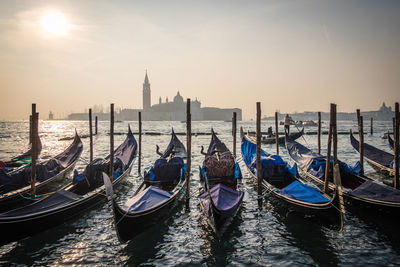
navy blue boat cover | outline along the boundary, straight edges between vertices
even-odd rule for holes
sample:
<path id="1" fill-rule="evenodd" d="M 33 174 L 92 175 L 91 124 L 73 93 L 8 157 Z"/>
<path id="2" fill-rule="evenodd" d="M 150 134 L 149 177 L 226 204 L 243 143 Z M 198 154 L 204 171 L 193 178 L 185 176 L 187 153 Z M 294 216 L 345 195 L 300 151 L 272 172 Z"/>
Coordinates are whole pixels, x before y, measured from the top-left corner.
<path id="1" fill-rule="evenodd" d="M 284 176 L 288 171 L 296 178 L 298 174 L 297 171 L 297 167 L 295 163 L 292 167 L 286 162 L 278 155 L 271 155 L 267 153 L 261 149 L 261 159 L 262 177 L 265 178 L 269 177 L 274 170 L 276 176 L 277 169 L 280 173 L 278 174 Z M 246 164 L 254 175 L 257 175 L 256 160 L 256 144 L 250 141 L 243 137 L 242 142 L 241 149 L 243 158 Z"/>
<path id="2" fill-rule="evenodd" d="M 329 199 L 324 196 L 320 193 L 320 191 L 315 188 L 305 184 L 299 182 L 299 181 L 295 181 L 290 184 L 278 192 L 281 193 L 281 194 L 294 199 L 310 203 L 324 203 L 329 202 Z"/>
<path id="3" fill-rule="evenodd" d="M 186 165 L 181 157 L 172 157 L 169 162 L 164 158 L 158 159 L 150 169 L 147 173 L 147 171 L 144 172 L 144 176 L 148 181 L 157 182 L 173 182 L 179 179 L 184 179 L 186 172 Z"/>
<path id="4" fill-rule="evenodd" d="M 83 149 L 83 145 L 79 137 L 76 135 L 74 140 L 72 144 L 63 152 L 47 161 L 40 163 L 36 164 L 36 171 L 37 181 L 42 182 L 50 178 L 55 176 L 75 161 L 80 155 Z M 14 172 L 6 173 L 6 171 L 0 168 L 0 183 L 1 187 L 0 192 L 3 193 L 9 192 L 23 187 L 29 185 L 30 183 L 31 164 L 25 167 Z"/>
<path id="5" fill-rule="evenodd" d="M 134 212 L 146 210 L 156 206 L 161 203 L 165 201 L 171 197 L 172 193 L 166 191 L 159 188 L 155 186 L 149 186 L 149 187 L 138 194 L 136 195 L 132 198 L 126 201 L 125 206 L 124 204 L 123 209 L 130 212 Z"/>
<path id="6" fill-rule="evenodd" d="M 390 202 L 395 202 L 399 203 L 400 201 L 400 190 L 395 189 L 384 184 L 379 183 L 372 181 L 367 181 L 349 193 L 351 195 L 363 198 L 369 198 L 377 200 L 385 201 Z"/>
<path id="7" fill-rule="evenodd" d="M 231 215 L 235 212 L 237 208 L 240 203 L 244 193 L 243 192 L 234 190 L 223 184 L 219 183 L 212 187 L 210 190 L 211 197 L 215 206 L 216 206 L 218 210 L 227 215 Z M 204 206 L 206 215 L 209 216 L 210 206 L 211 205 L 209 197 L 209 193 L 206 191 L 198 197 Z"/>
<path id="8" fill-rule="evenodd" d="M 394 160 L 394 155 L 385 151 L 379 149 L 373 146 L 366 143 L 364 143 L 363 147 L 364 153 L 364 157 L 373 161 L 383 166 L 388 168 L 392 168 L 392 163 Z M 359 141 L 355 139 L 352 133 L 350 135 L 350 140 L 351 144 L 355 150 L 359 152 Z"/>

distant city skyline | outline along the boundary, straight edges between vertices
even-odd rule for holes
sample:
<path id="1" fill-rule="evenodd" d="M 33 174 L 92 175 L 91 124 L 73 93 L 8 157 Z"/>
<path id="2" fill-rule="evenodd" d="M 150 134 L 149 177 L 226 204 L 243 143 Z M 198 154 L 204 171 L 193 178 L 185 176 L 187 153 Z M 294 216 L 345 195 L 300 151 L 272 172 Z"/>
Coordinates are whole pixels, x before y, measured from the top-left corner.
<path id="1" fill-rule="evenodd" d="M 261 102 L 262 116 L 271 116 L 277 109 L 282 113 L 309 111 L 328 111 L 330 102 L 338 104 L 338 112 L 352 112 L 359 108 L 365 111 L 377 110 L 383 102 L 392 107 L 396 101 L 400 101 L 400 15 L 400 1 L 319 1 L 315 0 L 251 1 L 228 0 L 216 1 L 163 1 L 159 0 L 133 1 L 21 0 L 3 0 L 0 12 L 0 94 L 3 100 L 0 106 L 0 120 L 27 119 L 31 111 L 31 103 L 36 103 L 41 118 L 47 118 L 50 110 L 56 118 L 97 105 L 107 108 L 111 102 L 118 107 L 136 109 L 142 108 L 142 94 L 143 74 L 146 69 L 151 73 L 152 96 L 151 103 L 158 103 L 159 97 L 172 99 L 178 90 L 187 98 L 198 99 L 203 105 L 222 108 L 237 107 L 243 109 L 243 120 L 255 118 L 256 102 Z"/>

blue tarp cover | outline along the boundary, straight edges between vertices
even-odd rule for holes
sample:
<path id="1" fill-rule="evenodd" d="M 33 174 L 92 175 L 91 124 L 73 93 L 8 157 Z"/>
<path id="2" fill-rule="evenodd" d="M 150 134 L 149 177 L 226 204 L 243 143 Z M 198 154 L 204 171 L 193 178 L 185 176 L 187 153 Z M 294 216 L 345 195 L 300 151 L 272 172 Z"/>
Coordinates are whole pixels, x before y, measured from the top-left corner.
<path id="1" fill-rule="evenodd" d="M 295 177 L 297 177 L 297 165 L 295 165 L 291 168 L 279 155 L 271 155 L 267 153 L 261 149 L 261 163 L 263 175 L 261 176 L 264 178 L 268 177 L 273 168 L 280 165 L 282 167 L 280 171 L 281 171 L 280 175 L 284 175 L 288 171 Z M 243 158 L 247 166 L 248 166 L 252 173 L 256 175 L 256 144 L 249 141 L 244 137 L 243 138 L 241 148 Z"/>
<path id="2" fill-rule="evenodd" d="M 372 181 L 367 181 L 355 189 L 348 193 L 351 195 L 363 198 L 369 198 L 377 200 L 392 202 L 400 202 L 400 191 L 386 185 Z"/>
<path id="3" fill-rule="evenodd" d="M 123 208 L 128 211 L 130 212 L 134 212 L 146 210 L 151 208 L 168 199 L 172 196 L 172 193 L 170 193 L 159 188 L 155 186 L 149 186 L 147 189 L 141 192 L 126 202 Z"/>
<path id="4" fill-rule="evenodd" d="M 173 157 L 169 162 L 164 158 L 157 159 L 153 167 L 150 171 L 150 179 L 151 181 L 156 180 L 154 181 L 168 182 L 176 180 L 176 179 L 181 177 L 182 175 L 181 171 L 184 166 L 184 162 L 182 158 L 178 157 Z M 151 174 L 153 173 L 154 175 Z"/>
<path id="5" fill-rule="evenodd" d="M 281 190 L 280 191 L 281 194 L 289 197 L 294 199 L 310 203 L 325 203 L 330 201 L 325 197 L 315 188 L 297 181 L 295 181 L 290 184 Z"/>
<path id="6" fill-rule="evenodd" d="M 218 184 L 213 187 L 210 190 L 211 197 L 215 206 L 222 212 L 227 213 L 234 213 L 241 200 L 243 196 L 243 192 L 234 190 L 228 187 L 223 184 Z M 207 191 L 203 193 L 198 197 L 203 204 L 205 208 L 205 212 L 207 216 L 209 215 L 210 205 L 209 194 Z"/>

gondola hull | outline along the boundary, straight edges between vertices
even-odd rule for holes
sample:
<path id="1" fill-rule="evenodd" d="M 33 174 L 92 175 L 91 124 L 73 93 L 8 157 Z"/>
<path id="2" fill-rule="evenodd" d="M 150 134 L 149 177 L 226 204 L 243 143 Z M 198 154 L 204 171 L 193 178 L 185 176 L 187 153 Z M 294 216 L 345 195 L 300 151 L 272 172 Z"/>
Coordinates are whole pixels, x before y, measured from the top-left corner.
<path id="1" fill-rule="evenodd" d="M 111 205 L 111 208 L 114 215 L 114 225 L 115 225 L 118 237 L 121 242 L 126 242 L 134 238 L 145 231 L 171 215 L 176 208 L 184 197 L 184 194 L 181 193 L 186 191 L 186 180 L 182 180 L 179 185 L 179 190 L 172 197 L 161 204 L 154 207 L 150 209 L 139 212 L 132 213 L 124 211 L 117 203 L 114 198 L 109 199 L 109 205 Z"/>
<path id="2" fill-rule="evenodd" d="M 389 214 L 396 217 L 400 215 L 400 202 L 394 202 L 384 201 L 376 199 L 365 197 L 359 197 L 351 194 L 351 190 L 347 189 L 343 189 L 343 197 L 347 205 L 351 208 L 357 207 L 359 209 L 363 209 L 372 211 L 377 212 L 381 214 Z M 324 186 L 324 181 L 321 179 L 313 175 L 305 170 L 300 168 L 300 172 L 302 176 L 307 178 L 311 181 L 315 183 L 321 190 Z M 341 172 L 342 181 L 351 180 L 361 180 L 365 182 L 369 180 L 369 179 L 365 177 L 352 174 L 348 174 Z M 330 190 L 335 190 L 335 185 L 331 182 L 329 182 L 328 186 Z"/>
<path id="3" fill-rule="evenodd" d="M 262 180 L 262 185 L 265 192 L 270 192 L 264 197 L 268 199 L 270 195 L 273 197 L 272 201 L 278 205 L 292 211 L 305 215 L 314 217 L 325 225 L 329 227 L 333 228 L 338 231 L 342 231 L 344 223 L 344 217 L 343 212 L 340 211 L 340 198 L 339 194 L 336 190 L 333 192 L 334 196 L 329 202 L 319 204 L 317 203 L 310 203 L 302 201 L 287 197 L 274 190 L 274 187 L 268 183 Z M 257 181 L 257 177 L 248 169 L 249 172 L 255 181 Z"/>
<path id="4" fill-rule="evenodd" d="M 383 174 L 387 175 L 394 176 L 394 169 L 390 167 L 390 162 L 394 160 L 394 155 L 391 154 L 387 152 L 374 147 L 368 144 L 364 143 L 364 159 L 377 171 Z M 350 142 L 353 148 L 359 153 L 359 141 L 355 139 L 351 131 L 350 136 Z"/>
<path id="5" fill-rule="evenodd" d="M 75 166 L 81 154 L 83 149 L 83 145 L 78 135 L 76 133 L 73 143 L 63 152 L 53 158 L 59 160 L 66 164 L 66 165 L 60 172 L 53 176 L 42 181 L 36 180 L 35 187 L 36 195 L 39 196 L 42 194 L 51 192 L 61 187 L 67 176 L 71 173 Z M 0 212 L 3 212 L 32 203 L 37 200 L 34 198 L 30 198 L 31 185 L 22 185 L 23 187 L 15 190 L 0 194 Z M 8 173 L 10 176 L 17 172 L 23 171 L 30 166 L 26 166 L 13 171 Z"/>
<path id="6" fill-rule="evenodd" d="M 202 213 L 206 215 L 208 223 L 214 232 L 219 237 L 220 237 L 224 234 L 226 230 L 233 220 L 241 207 L 244 194 L 242 194 L 238 205 L 228 212 L 225 212 L 219 209 L 212 203 L 211 206 L 212 211 L 211 212 L 210 211 L 208 217 L 207 214 L 206 209 L 202 202 L 203 201 L 199 201 L 202 211 Z"/>
<path id="7" fill-rule="evenodd" d="M 2 237 L 0 243 L 1 245 L 27 237 L 59 225 L 66 221 L 78 216 L 85 211 L 93 207 L 102 203 L 106 200 L 104 185 L 94 191 L 64 206 L 46 210 L 25 216 L 12 217 L 0 215 L 0 236 Z M 121 176 L 114 180 L 114 184 L 118 183 L 130 174 L 132 164 Z M 30 207 L 27 206 L 23 208 Z M 34 203 L 30 205 L 36 204 Z"/>
<path id="8" fill-rule="evenodd" d="M 0 199 L 0 212 L 2 212 L 33 203 L 37 200 L 25 197 L 30 194 L 31 186 L 26 186 L 20 189 L 3 195 Z M 76 161 L 58 174 L 53 177 L 46 180 L 42 182 L 37 182 L 35 187 L 36 189 L 36 195 L 40 195 L 46 193 L 48 193 L 60 187 L 62 184 L 73 170 L 76 164 L 77 160 Z"/>

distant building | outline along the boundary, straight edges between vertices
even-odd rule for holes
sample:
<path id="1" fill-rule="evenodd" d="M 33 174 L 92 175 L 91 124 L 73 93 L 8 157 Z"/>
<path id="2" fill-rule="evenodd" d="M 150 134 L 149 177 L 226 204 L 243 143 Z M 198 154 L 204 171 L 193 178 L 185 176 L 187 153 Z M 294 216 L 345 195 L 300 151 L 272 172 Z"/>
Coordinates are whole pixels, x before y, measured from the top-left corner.
<path id="1" fill-rule="evenodd" d="M 373 120 L 384 121 L 392 120 L 394 116 L 394 112 L 393 112 L 391 107 L 386 106 L 384 101 L 380 108 L 376 111 L 361 111 L 361 115 L 364 117 L 364 121 L 370 120 L 372 118 Z M 317 120 L 317 112 L 306 111 L 301 113 L 295 113 L 289 114 L 295 121 Z M 337 120 L 356 120 L 357 116 L 355 112 L 349 112 L 351 113 L 343 112 L 337 112 Z M 329 112 L 321 112 L 322 120 L 329 120 Z M 278 112 L 278 119 L 282 121 L 286 114 L 282 114 Z M 265 117 L 262 119 L 275 119 L 272 115 L 271 117 Z"/>
<path id="2" fill-rule="evenodd" d="M 143 85 L 143 101 L 142 105 L 143 109 L 123 109 L 114 115 L 117 120 L 138 120 L 138 111 L 142 112 L 142 119 L 145 120 L 156 121 L 161 120 L 178 121 L 182 121 L 186 120 L 186 108 L 187 104 L 184 100 L 179 91 L 177 93 L 172 102 L 168 102 L 168 96 L 163 104 L 161 96 L 159 99 L 159 103 L 151 106 L 151 92 L 149 78 L 148 78 L 147 69 Z M 192 120 L 232 120 L 233 112 L 237 112 L 237 120 L 242 120 L 242 110 L 238 108 L 232 108 L 224 109 L 212 107 L 201 107 L 201 102 L 196 99 L 191 102 L 191 110 Z M 76 120 L 83 119 L 87 119 L 87 114 L 79 113 L 73 113 L 68 116 L 68 119 Z M 109 119 L 107 113 L 99 113 L 99 119 Z"/>
<path id="3" fill-rule="evenodd" d="M 49 120 L 53 120 L 54 119 L 54 115 L 52 111 L 49 112 L 49 117 L 48 118 Z"/>

